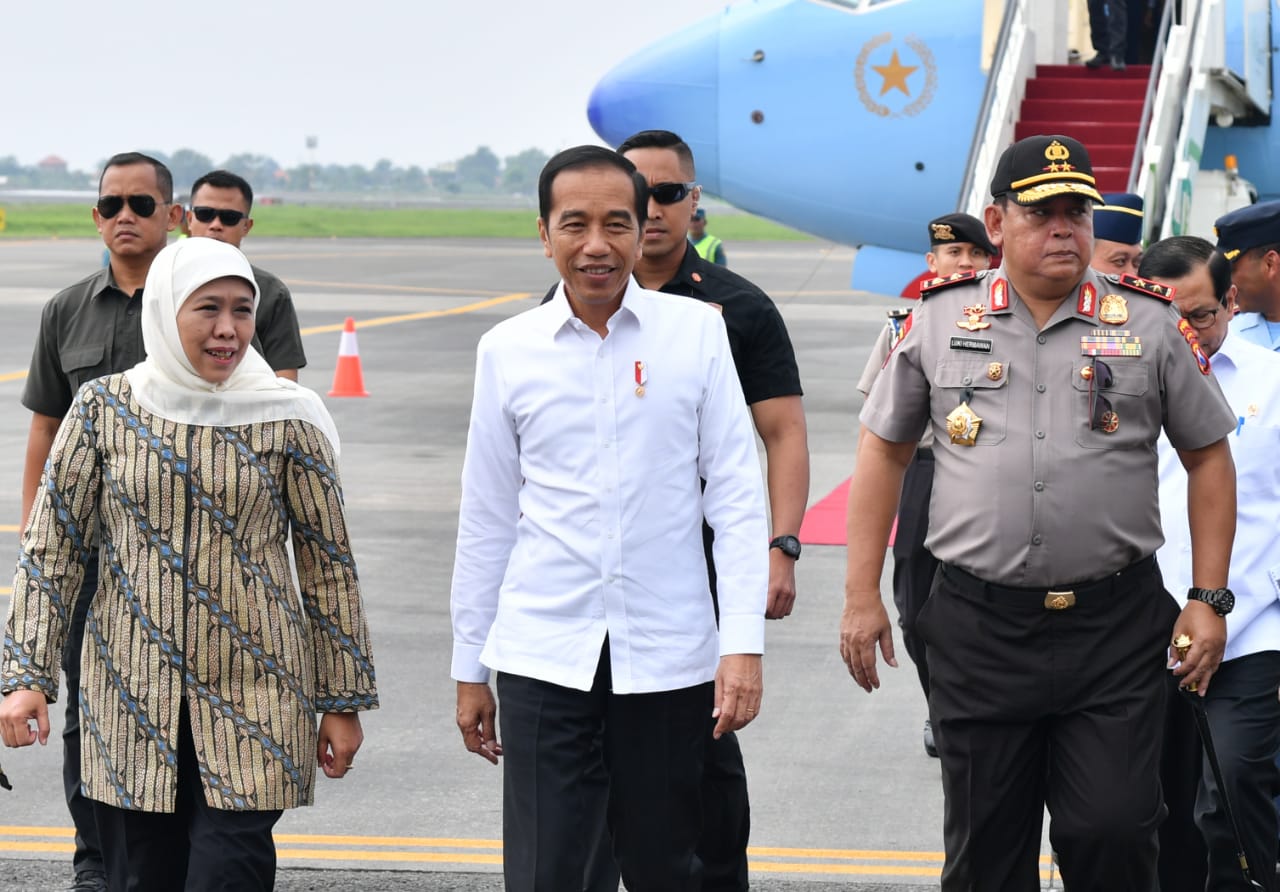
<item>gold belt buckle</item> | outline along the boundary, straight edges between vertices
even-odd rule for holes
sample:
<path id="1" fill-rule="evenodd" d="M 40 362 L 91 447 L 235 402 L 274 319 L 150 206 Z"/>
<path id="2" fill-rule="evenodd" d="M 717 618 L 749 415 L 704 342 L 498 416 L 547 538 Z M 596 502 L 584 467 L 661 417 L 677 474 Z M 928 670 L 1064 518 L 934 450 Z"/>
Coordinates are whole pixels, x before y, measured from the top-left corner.
<path id="1" fill-rule="evenodd" d="M 1049 610 L 1065 610 L 1073 607 L 1076 603 L 1076 597 L 1074 591 L 1048 591 L 1045 597 L 1044 603 L 1044 607 Z"/>

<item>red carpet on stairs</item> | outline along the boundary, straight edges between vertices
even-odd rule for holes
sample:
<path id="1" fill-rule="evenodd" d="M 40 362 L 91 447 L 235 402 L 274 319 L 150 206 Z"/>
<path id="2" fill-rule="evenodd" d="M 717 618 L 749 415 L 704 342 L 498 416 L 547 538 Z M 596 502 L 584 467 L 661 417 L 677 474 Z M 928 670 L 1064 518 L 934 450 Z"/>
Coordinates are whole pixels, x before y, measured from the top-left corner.
<path id="1" fill-rule="evenodd" d="M 1124 72 L 1115 72 L 1106 67 L 1094 71 L 1081 65 L 1039 65 L 1033 78 L 1029 81 L 1015 132 L 1015 140 L 1034 135 L 1063 134 L 1079 140 L 1088 149 L 1098 189 L 1104 192 L 1122 192 L 1127 190 L 1129 173 L 1138 138 L 1138 132 L 1151 66 L 1129 65 Z"/>

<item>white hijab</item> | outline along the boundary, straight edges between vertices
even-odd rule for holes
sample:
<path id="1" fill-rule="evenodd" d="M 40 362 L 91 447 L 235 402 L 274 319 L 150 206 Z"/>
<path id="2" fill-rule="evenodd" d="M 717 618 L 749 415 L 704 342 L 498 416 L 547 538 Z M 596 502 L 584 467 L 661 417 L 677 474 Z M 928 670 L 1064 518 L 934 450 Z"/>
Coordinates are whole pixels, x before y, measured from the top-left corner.
<path id="1" fill-rule="evenodd" d="M 183 349 L 176 319 L 179 310 L 190 295 L 206 283 L 224 277 L 240 277 L 253 285 L 255 313 L 260 293 L 248 261 L 236 247 L 209 238 L 195 237 L 177 241 L 164 249 L 155 258 L 147 275 L 142 300 L 142 330 L 146 359 L 125 373 L 138 403 L 150 413 L 180 423 L 204 426 L 236 426 L 295 418 L 312 423 L 328 438 L 336 455 L 340 447 L 336 426 L 320 397 L 308 388 L 277 376 L 252 345 L 225 383 L 216 384 L 199 377 Z"/>

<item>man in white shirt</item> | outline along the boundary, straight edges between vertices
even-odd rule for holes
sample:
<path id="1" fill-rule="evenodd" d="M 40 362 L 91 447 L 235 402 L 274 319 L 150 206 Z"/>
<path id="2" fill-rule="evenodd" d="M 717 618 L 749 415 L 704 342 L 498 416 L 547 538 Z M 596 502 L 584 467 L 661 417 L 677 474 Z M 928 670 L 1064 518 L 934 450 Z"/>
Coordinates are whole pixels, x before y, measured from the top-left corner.
<path id="1" fill-rule="evenodd" d="M 648 185 L 626 158 L 600 147 L 582 145 L 550 159 L 539 181 L 539 233 L 563 280 L 553 300 L 494 326 L 480 341 L 466 455 L 452 593 L 457 722 L 467 748 L 494 763 L 504 757 L 504 872 L 508 891 L 565 892 L 583 883 L 591 790 L 584 782 L 603 748 L 610 781 L 608 814 L 615 854 L 629 892 L 692 892 L 699 888 L 700 785 L 706 737 L 742 728 L 759 714 L 768 569 L 765 504 L 754 435 L 720 315 L 706 304 L 642 289 L 632 278 L 648 201 Z M 700 532 L 703 515 L 715 531 L 714 555 L 719 573 L 719 632 L 712 606 Z M 501 744 L 494 726 L 496 705 L 487 680 L 492 669 L 502 707 Z"/>
<path id="2" fill-rule="evenodd" d="M 1212 359 L 1213 370 L 1239 421 L 1235 433 L 1228 437 L 1236 469 L 1238 518 L 1228 577 L 1235 604 L 1226 604 L 1228 637 L 1224 657 L 1204 701 L 1233 812 L 1242 834 L 1252 874 L 1268 890 L 1277 889 L 1273 863 L 1278 827 L 1272 797 L 1280 781 L 1275 759 L 1280 750 L 1280 551 L 1280 462 L 1280 356 L 1242 338 L 1231 324 L 1235 295 L 1230 262 L 1204 239 L 1178 236 L 1155 243 L 1143 258 L 1140 275 L 1174 287 L 1175 306 Z M 1167 440 L 1161 438 L 1159 464 L 1161 517 L 1166 543 L 1157 556 L 1170 592 L 1186 591 L 1192 575 L 1185 472 Z M 1195 799 L 1194 817 L 1208 850 L 1208 889 L 1249 890 L 1235 856 L 1237 846 L 1211 771 L 1202 767 Z M 1175 747 L 1194 727 L 1185 705 L 1174 703 L 1174 722 L 1165 744 Z M 1175 788 L 1187 780 L 1165 775 L 1165 786 Z"/>

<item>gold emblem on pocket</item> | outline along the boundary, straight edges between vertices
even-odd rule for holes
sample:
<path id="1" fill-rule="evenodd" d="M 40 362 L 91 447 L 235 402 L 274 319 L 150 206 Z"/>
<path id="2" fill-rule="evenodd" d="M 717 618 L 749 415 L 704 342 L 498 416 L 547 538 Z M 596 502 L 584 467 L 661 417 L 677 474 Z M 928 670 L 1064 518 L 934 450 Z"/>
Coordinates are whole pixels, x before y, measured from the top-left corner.
<path id="1" fill-rule="evenodd" d="M 991 381 L 998 381 L 1002 378 L 1004 373 L 1003 364 L 999 362 L 993 362 L 988 365 L 987 376 Z"/>
<path id="2" fill-rule="evenodd" d="M 946 429 L 952 443 L 956 445 L 969 446 L 974 446 L 983 420 L 976 415 L 966 402 L 962 402 L 959 406 L 946 416 Z"/>

